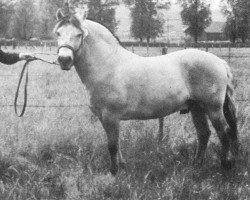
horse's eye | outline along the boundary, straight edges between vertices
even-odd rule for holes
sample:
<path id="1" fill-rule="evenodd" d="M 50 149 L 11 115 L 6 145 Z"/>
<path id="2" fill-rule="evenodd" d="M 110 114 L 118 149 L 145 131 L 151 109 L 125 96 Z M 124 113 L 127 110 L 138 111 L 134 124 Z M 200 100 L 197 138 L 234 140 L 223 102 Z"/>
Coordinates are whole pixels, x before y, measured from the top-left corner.
<path id="1" fill-rule="evenodd" d="M 60 35 L 60 33 L 58 32 L 56 32 L 57 37 L 61 36 Z"/>

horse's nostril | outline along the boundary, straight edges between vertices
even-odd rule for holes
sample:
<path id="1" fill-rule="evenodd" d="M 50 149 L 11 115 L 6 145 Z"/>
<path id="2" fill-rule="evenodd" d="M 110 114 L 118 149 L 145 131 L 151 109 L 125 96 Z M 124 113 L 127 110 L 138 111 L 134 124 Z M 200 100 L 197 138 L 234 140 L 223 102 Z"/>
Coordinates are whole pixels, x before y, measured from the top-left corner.
<path id="1" fill-rule="evenodd" d="M 59 56 L 58 58 L 58 62 L 63 65 L 66 65 L 71 63 L 72 62 L 72 58 L 69 56 Z"/>

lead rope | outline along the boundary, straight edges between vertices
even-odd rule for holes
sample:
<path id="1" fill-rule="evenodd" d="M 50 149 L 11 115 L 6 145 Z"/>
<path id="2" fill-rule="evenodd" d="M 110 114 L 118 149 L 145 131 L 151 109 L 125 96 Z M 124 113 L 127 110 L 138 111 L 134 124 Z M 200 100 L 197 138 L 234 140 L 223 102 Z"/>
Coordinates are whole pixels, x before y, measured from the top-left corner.
<path id="1" fill-rule="evenodd" d="M 18 117 L 22 117 L 24 115 L 27 105 L 28 86 L 28 82 L 29 78 L 28 73 L 28 66 L 30 62 L 37 60 L 39 60 L 46 63 L 51 64 L 58 65 L 60 65 L 55 62 L 46 61 L 46 60 L 39 58 L 35 57 L 31 59 L 26 61 L 21 72 L 17 88 L 15 95 L 14 106 L 15 112 Z M 19 93 L 20 87 L 24 76 L 25 70 L 26 72 L 25 76 L 26 74 L 24 89 L 24 101 L 21 113 L 19 115 L 17 109 L 17 104 Z"/>

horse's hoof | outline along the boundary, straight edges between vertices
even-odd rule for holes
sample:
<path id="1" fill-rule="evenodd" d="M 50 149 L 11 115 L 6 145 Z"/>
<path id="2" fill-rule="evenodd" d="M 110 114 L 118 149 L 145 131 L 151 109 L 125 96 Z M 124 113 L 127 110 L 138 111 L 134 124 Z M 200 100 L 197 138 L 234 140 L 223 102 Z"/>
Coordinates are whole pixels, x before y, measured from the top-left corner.
<path id="1" fill-rule="evenodd" d="M 114 176 L 117 174 L 118 170 L 118 166 L 116 165 L 117 166 L 112 166 L 110 169 L 110 173 Z"/>
<path id="2" fill-rule="evenodd" d="M 229 160 L 225 161 L 226 160 L 222 161 L 221 160 L 221 165 L 222 169 L 227 170 L 231 170 L 235 164 L 235 162 L 233 161 L 227 161 Z"/>

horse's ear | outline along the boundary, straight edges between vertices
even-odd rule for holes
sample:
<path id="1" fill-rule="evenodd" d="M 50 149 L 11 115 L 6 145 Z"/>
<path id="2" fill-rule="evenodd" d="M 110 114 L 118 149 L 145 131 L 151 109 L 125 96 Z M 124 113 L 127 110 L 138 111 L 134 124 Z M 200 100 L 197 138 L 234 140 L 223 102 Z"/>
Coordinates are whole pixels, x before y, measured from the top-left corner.
<path id="1" fill-rule="evenodd" d="M 58 9 L 56 15 L 56 17 L 58 21 L 64 17 L 62 12 L 61 9 Z"/>

